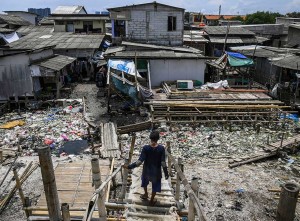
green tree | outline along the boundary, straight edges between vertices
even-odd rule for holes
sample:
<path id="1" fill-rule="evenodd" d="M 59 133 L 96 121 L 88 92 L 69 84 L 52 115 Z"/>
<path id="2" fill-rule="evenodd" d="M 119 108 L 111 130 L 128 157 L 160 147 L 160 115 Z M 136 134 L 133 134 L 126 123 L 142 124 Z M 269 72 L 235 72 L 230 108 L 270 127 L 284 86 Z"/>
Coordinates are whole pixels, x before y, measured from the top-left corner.
<path id="1" fill-rule="evenodd" d="M 294 11 L 296 12 L 287 13 L 286 15 L 287 17 L 296 18 L 300 18 L 300 12 L 298 12 Z"/>
<path id="2" fill-rule="evenodd" d="M 279 13 L 275 12 L 263 11 L 258 11 L 252 14 L 249 14 L 247 15 L 245 20 L 245 24 L 274 24 L 276 21 L 276 17 L 282 17 L 283 15 Z"/>
<path id="3" fill-rule="evenodd" d="M 240 16 L 236 16 L 229 19 L 230 20 L 241 21 L 243 24 L 245 22 L 244 18 Z"/>

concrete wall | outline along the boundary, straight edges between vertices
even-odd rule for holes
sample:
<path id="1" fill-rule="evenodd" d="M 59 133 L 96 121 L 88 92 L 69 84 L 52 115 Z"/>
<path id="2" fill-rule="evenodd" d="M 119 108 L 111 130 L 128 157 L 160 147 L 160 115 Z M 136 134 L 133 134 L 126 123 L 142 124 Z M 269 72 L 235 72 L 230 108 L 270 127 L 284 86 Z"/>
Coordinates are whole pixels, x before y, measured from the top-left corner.
<path id="1" fill-rule="evenodd" d="M 204 83 L 205 68 L 206 66 L 204 58 L 200 60 L 194 59 L 168 59 L 170 60 L 164 59 L 166 60 L 150 60 L 150 66 L 151 82 L 152 86 L 160 86 L 162 81 L 188 80 L 199 80 Z"/>
<path id="2" fill-rule="evenodd" d="M 83 21 L 74 21 L 73 25 L 74 23 L 74 29 L 83 29 Z"/>
<path id="3" fill-rule="evenodd" d="M 130 19 L 126 23 L 126 37 L 131 40 L 142 42 L 146 42 L 155 44 L 168 45 L 182 45 L 183 43 L 184 14 L 184 11 L 182 10 L 175 9 L 171 7 L 159 6 L 155 9 L 152 4 L 147 4 L 149 5 L 145 5 L 134 7 L 120 12 L 125 13 L 124 11 L 130 10 Z M 168 31 L 168 16 L 172 16 L 176 17 L 176 31 Z"/>
<path id="4" fill-rule="evenodd" d="M 101 31 L 104 32 L 105 32 L 105 21 L 93 21 L 93 29 L 100 29 L 101 27 Z"/>
<path id="5" fill-rule="evenodd" d="M 127 30 L 129 40 L 130 39 L 140 41 L 145 41 L 150 43 L 166 45 L 182 45 L 183 41 L 183 13 L 176 11 L 171 12 L 165 11 L 131 11 L 131 19 L 128 23 Z M 176 31 L 168 31 L 168 16 L 176 16 Z"/>
<path id="6" fill-rule="evenodd" d="M 73 23 L 74 27 L 74 33 L 76 29 L 83 29 L 83 21 L 62 21 L 63 23 L 63 25 L 61 25 L 55 24 L 54 29 L 55 32 L 66 32 L 66 27 L 68 23 Z M 93 23 L 93 29 L 97 29 L 101 28 L 102 32 L 105 33 L 105 21 L 103 20 L 100 21 L 98 20 L 96 21 L 92 21 Z M 58 23 L 61 24 L 61 22 Z"/>
<path id="7" fill-rule="evenodd" d="M 55 25 L 54 28 L 54 32 L 66 32 L 66 25 Z"/>
<path id="8" fill-rule="evenodd" d="M 292 44 L 296 44 L 296 43 L 300 44 L 300 27 L 298 28 L 297 28 L 290 26 L 288 30 L 288 43 Z"/>

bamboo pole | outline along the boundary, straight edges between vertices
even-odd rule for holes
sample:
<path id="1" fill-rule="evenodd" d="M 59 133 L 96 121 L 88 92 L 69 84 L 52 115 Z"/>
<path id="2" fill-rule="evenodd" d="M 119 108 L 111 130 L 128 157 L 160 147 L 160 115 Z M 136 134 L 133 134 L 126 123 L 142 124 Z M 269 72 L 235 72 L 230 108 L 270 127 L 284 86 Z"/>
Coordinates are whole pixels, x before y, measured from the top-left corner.
<path id="1" fill-rule="evenodd" d="M 128 173 L 128 169 L 126 168 L 125 167 L 127 167 L 129 164 L 129 159 L 125 159 L 125 163 L 124 167 L 125 166 L 123 169 L 123 179 L 121 193 L 121 199 L 123 200 L 125 199 L 127 184 Z"/>
<path id="2" fill-rule="evenodd" d="M 44 188 L 46 199 L 48 210 L 50 221 L 56 221 L 61 220 L 60 206 L 59 201 L 56 183 L 52 160 L 50 150 L 50 148 L 46 146 L 44 147 L 38 148 L 39 162 L 40 162 L 42 177 Z"/>
<path id="3" fill-rule="evenodd" d="M 168 153 L 167 155 L 167 159 L 168 167 L 168 171 L 170 178 L 172 175 L 172 170 L 171 166 L 172 164 L 171 160 L 168 156 Z M 167 152 L 170 154 L 171 154 L 171 150 L 170 141 L 167 141 L 167 146 L 166 144 L 167 148 Z"/>
<path id="4" fill-rule="evenodd" d="M 110 176 L 113 172 L 114 168 L 114 164 L 115 158 L 111 158 L 109 159 L 110 161 L 110 174 L 109 174 Z M 111 179 L 108 183 L 106 195 L 105 201 L 108 201 L 109 199 L 110 189 L 111 181 Z"/>
<path id="5" fill-rule="evenodd" d="M 61 208 L 63 221 L 71 221 L 70 213 L 69 208 L 69 204 L 67 203 L 62 203 Z"/>
<path id="6" fill-rule="evenodd" d="M 99 163 L 99 159 L 97 158 L 93 158 L 91 161 L 92 167 L 92 171 L 93 183 L 95 187 L 95 190 L 100 187 L 102 183 L 101 181 L 101 177 Z M 97 203 L 99 216 L 99 220 L 102 221 L 106 221 L 107 219 L 106 215 L 105 200 L 105 192 L 103 189 L 98 195 Z"/>
<path id="7" fill-rule="evenodd" d="M 194 221 L 195 219 L 195 208 L 192 200 L 190 198 L 189 200 L 188 216 L 188 221 Z M 192 180 L 191 185 L 192 190 L 194 191 L 197 196 L 198 194 L 197 195 L 198 185 L 198 178 L 194 177 Z"/>
<path id="8" fill-rule="evenodd" d="M 131 163 L 134 149 L 136 138 L 136 134 L 134 133 L 132 137 L 130 149 L 129 154 L 129 165 Z"/>
<path id="9" fill-rule="evenodd" d="M 16 168 L 13 168 L 14 177 L 16 181 L 16 186 L 19 192 L 20 197 L 24 208 L 25 206 L 26 208 L 26 203 L 23 191 L 22 189 L 20 180 L 18 175 L 17 172 Z M 26 217 L 27 217 L 28 219 L 29 215 L 28 211 L 25 210 Z"/>
<path id="10" fill-rule="evenodd" d="M 0 150 L 0 163 L 4 162 L 3 161 L 3 152 L 4 151 Z"/>
<path id="11" fill-rule="evenodd" d="M 8 175 L 10 171 L 14 165 L 18 157 L 19 156 L 16 156 L 13 162 L 13 164 L 12 162 L 9 168 L 3 178 L 0 184 L 0 188 L 1 187 Z"/>
<path id="12" fill-rule="evenodd" d="M 181 170 L 180 166 L 177 164 L 174 158 L 171 154 L 168 154 L 174 165 L 176 172 L 177 170 L 177 176 L 178 174 L 187 193 L 189 198 L 191 198 L 195 207 L 197 215 L 199 219 L 199 221 L 206 221 L 207 219 L 206 215 L 204 213 L 201 203 L 189 184 L 182 171 Z"/>
<path id="13" fill-rule="evenodd" d="M 176 188 L 175 189 L 175 200 L 178 201 L 179 201 L 180 197 L 180 178 L 177 170 Z M 182 159 L 180 158 L 178 158 L 178 164 L 181 168 L 182 166 Z"/>

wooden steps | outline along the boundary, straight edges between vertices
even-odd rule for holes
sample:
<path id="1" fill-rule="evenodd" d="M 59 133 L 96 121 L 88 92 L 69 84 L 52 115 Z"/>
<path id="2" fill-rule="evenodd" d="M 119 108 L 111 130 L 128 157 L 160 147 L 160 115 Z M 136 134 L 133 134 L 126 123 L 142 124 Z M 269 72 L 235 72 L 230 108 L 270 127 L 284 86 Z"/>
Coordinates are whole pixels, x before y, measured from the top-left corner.
<path id="1" fill-rule="evenodd" d="M 162 220 L 166 221 L 171 220 L 169 221 L 177 220 L 176 214 L 170 213 L 172 207 L 176 207 L 176 202 L 173 194 L 173 190 L 170 186 L 169 180 L 162 179 L 162 192 L 158 193 L 155 198 L 157 201 L 154 206 L 149 206 L 149 200 L 143 200 L 139 198 L 145 192 L 141 186 L 141 182 L 142 166 L 139 167 L 134 169 L 132 173 L 132 184 L 129 191 L 127 198 L 127 202 L 130 204 L 127 209 L 126 216 L 127 220 Z M 149 197 L 151 196 L 152 188 L 151 182 L 148 186 L 148 191 Z"/>

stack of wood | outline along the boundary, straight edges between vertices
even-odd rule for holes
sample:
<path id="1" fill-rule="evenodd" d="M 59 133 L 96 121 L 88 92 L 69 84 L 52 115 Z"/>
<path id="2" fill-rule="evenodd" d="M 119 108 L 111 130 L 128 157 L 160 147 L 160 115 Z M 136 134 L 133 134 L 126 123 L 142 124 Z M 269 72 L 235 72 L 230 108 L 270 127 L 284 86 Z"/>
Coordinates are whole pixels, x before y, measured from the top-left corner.
<path id="1" fill-rule="evenodd" d="M 117 130 L 118 134 L 125 134 L 129 133 L 136 132 L 144 130 L 149 129 L 152 127 L 152 123 L 151 121 L 147 121 L 145 122 L 138 123 L 136 124 L 132 124 L 120 127 L 119 126 Z"/>

